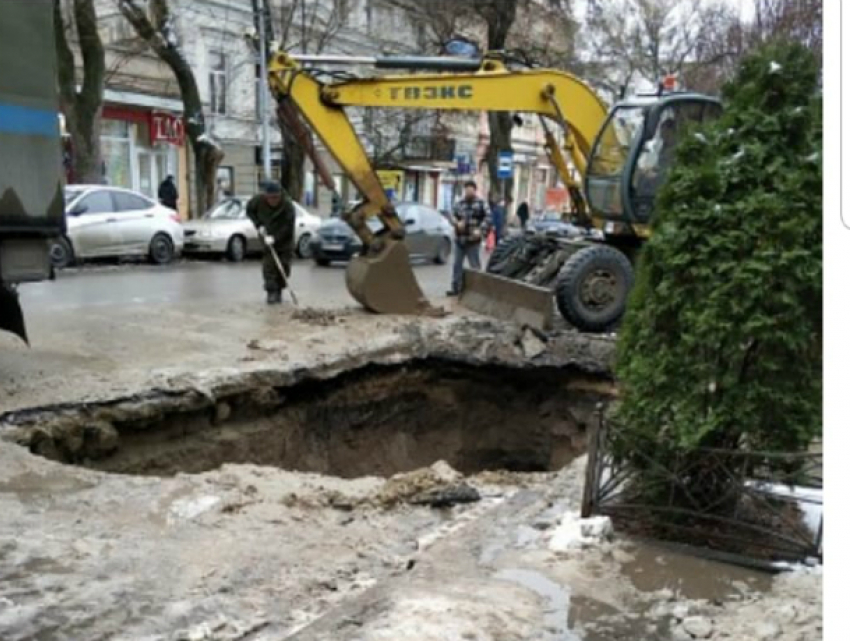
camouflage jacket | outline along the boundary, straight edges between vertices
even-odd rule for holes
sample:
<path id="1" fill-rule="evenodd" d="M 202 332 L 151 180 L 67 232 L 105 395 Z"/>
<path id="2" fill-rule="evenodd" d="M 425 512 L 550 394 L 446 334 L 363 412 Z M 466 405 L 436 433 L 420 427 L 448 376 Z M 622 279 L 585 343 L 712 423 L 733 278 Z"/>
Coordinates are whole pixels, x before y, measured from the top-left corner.
<path id="1" fill-rule="evenodd" d="M 279 204 L 274 209 L 269 205 L 263 195 L 254 196 L 248 203 L 246 207 L 247 216 L 257 228 L 264 227 L 275 239 L 275 243 L 291 251 L 294 245 L 295 219 L 295 211 L 291 201 L 288 196 L 284 194 Z"/>
<path id="2" fill-rule="evenodd" d="M 452 214 L 457 242 L 463 245 L 480 243 L 486 236 L 492 224 L 490 209 L 484 200 L 477 198 L 470 200 L 463 198 L 454 205 Z"/>

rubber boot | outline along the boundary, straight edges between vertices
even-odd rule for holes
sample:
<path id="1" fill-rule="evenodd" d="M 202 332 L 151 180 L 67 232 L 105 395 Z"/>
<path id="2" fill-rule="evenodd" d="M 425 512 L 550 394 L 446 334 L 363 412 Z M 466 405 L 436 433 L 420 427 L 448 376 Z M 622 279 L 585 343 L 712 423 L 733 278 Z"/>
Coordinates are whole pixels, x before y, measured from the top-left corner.
<path id="1" fill-rule="evenodd" d="M 271 305 L 274 304 L 280 304 L 282 301 L 282 294 L 280 290 L 267 290 L 267 304 Z"/>

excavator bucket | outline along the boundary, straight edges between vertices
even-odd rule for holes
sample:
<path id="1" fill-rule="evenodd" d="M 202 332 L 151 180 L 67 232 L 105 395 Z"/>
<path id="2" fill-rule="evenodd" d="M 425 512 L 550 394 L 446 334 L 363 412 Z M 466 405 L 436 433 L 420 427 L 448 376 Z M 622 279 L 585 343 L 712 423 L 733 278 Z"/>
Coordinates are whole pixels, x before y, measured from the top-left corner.
<path id="1" fill-rule="evenodd" d="M 464 269 L 463 286 L 459 300 L 464 307 L 488 316 L 545 331 L 551 329 L 554 310 L 552 289 L 529 284 L 481 271 Z"/>
<path id="2" fill-rule="evenodd" d="M 408 251 L 401 240 L 387 238 L 383 249 L 374 255 L 354 257 L 349 263 L 346 275 L 346 284 L 351 295 L 363 306 L 373 312 L 384 314 L 433 314 L 434 308 L 428 303 L 417 282 L 410 265 Z"/>

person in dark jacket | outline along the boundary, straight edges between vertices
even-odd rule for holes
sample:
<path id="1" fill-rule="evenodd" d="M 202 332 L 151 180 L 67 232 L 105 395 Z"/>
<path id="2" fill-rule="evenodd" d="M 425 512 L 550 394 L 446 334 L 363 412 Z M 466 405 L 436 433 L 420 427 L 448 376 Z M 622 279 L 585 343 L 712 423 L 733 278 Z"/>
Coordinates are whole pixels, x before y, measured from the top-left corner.
<path id="1" fill-rule="evenodd" d="M 525 230 L 529 219 L 529 207 L 527 202 L 523 201 L 517 208 L 517 216 L 520 222 L 522 230 Z"/>
<path id="2" fill-rule="evenodd" d="M 498 244 L 502 237 L 507 218 L 507 202 L 503 197 L 491 209 L 492 226 L 495 237 L 495 243 Z"/>
<path id="3" fill-rule="evenodd" d="M 161 204 L 166 207 L 176 210 L 179 196 L 178 191 L 174 182 L 174 178 L 172 175 L 168 175 L 159 186 L 158 191 L 158 197 Z"/>
<path id="4" fill-rule="evenodd" d="M 281 303 L 285 280 L 281 276 L 279 269 L 272 254 L 271 247 L 276 252 L 283 266 L 287 280 L 290 276 L 292 258 L 294 250 L 295 212 L 291 199 L 283 191 L 281 186 L 275 182 L 268 182 L 264 185 L 263 193 L 253 197 L 246 206 L 246 213 L 260 234 L 264 249 L 262 265 L 262 272 L 268 305 Z"/>
<path id="5" fill-rule="evenodd" d="M 455 252 L 451 288 L 446 294 L 450 296 L 456 296 L 460 293 L 464 261 L 468 260 L 471 268 L 481 270 L 480 255 L 480 248 L 482 240 L 486 237 L 491 225 L 490 211 L 485 201 L 477 196 L 477 186 L 475 182 L 470 181 L 464 184 L 464 197 L 455 204 L 452 215 L 455 232 Z"/>

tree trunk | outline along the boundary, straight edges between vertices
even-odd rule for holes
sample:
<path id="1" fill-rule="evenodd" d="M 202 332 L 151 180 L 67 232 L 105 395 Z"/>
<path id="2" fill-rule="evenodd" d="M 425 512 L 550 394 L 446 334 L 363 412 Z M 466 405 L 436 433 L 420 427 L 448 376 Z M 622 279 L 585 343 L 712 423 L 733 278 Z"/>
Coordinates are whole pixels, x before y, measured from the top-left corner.
<path id="1" fill-rule="evenodd" d="M 498 179 L 498 161 L 499 151 L 504 150 L 512 151 L 511 140 L 513 123 L 511 113 L 501 112 L 488 112 L 488 120 L 490 135 L 486 158 L 490 180 L 488 195 L 491 202 L 496 202 L 502 197 L 512 197 L 513 191 L 513 177 L 502 180 Z M 504 190 L 502 186 L 504 182 Z"/>
<path id="2" fill-rule="evenodd" d="M 502 195 L 502 186 L 497 176 L 499 151 L 513 151 L 511 142 L 513 123 L 511 114 L 502 112 L 488 112 L 489 142 L 485 157 L 489 172 L 490 182 L 488 193 L 491 201 L 497 201 Z M 477 0 L 477 10 L 487 23 L 487 48 L 492 51 L 505 49 L 509 32 L 515 20 L 519 0 Z M 505 180 L 504 193 L 505 197 L 513 197 L 513 178 Z"/>
<path id="3" fill-rule="evenodd" d="M 73 182 L 98 184 L 103 181 L 101 146 L 101 119 L 105 74 L 105 58 L 103 46 L 97 30 L 97 18 L 92 0 L 73 0 L 73 10 L 83 63 L 83 79 L 81 89 L 76 90 L 75 59 L 68 42 L 61 7 L 61 0 L 54 0 L 54 35 L 57 52 L 57 75 L 60 103 L 73 148 L 71 173 Z"/>
<path id="4" fill-rule="evenodd" d="M 157 55 L 172 71 L 177 81 L 183 103 L 186 133 L 192 146 L 194 161 L 195 189 L 194 207 L 190 211 L 190 217 L 199 217 L 215 203 L 216 176 L 217 169 L 224 155 L 220 147 L 206 132 L 203 106 L 194 73 L 179 46 L 172 30 L 172 19 L 167 0 L 150 0 L 150 7 L 153 20 L 132 0 L 120 0 L 119 9 L 141 38 L 147 42 Z"/>
<path id="5" fill-rule="evenodd" d="M 281 181 L 282 185 L 293 199 L 302 203 L 304 187 L 304 173 L 306 155 L 304 150 L 298 142 L 288 135 L 283 135 L 283 164 L 281 170 Z M 287 125 L 281 124 L 282 129 Z"/>

